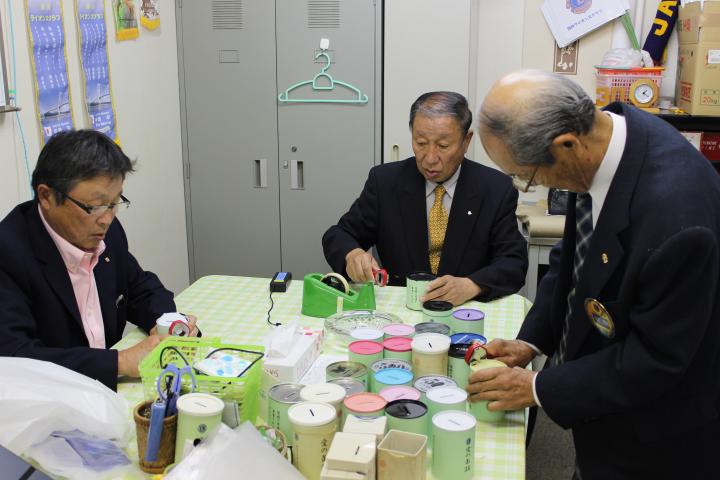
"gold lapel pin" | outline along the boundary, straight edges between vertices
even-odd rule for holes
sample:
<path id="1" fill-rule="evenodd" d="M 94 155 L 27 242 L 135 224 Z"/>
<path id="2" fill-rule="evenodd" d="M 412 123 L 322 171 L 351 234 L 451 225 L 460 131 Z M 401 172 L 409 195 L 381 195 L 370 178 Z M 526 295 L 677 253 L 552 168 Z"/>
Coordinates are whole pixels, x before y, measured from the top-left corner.
<path id="1" fill-rule="evenodd" d="M 472 211 L 470 210 L 468 210 L 467 214 L 468 216 L 472 215 Z"/>
<path id="2" fill-rule="evenodd" d="M 601 256 L 603 264 L 607 264 L 609 262 L 609 258 L 607 254 L 603 252 Z"/>
<path id="3" fill-rule="evenodd" d="M 105 258 L 104 256 L 104 260 L 107 264 L 108 263 L 110 262 L 110 258 L 106 256 Z"/>

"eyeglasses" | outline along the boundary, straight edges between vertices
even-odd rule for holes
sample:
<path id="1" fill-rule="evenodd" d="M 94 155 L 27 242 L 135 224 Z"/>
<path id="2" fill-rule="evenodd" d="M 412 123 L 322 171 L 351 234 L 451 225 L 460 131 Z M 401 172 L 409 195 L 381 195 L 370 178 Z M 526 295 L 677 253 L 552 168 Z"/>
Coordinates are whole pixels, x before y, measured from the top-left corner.
<path id="1" fill-rule="evenodd" d="M 513 185 L 517 190 L 523 193 L 534 192 L 535 188 L 532 183 L 538 171 L 540 164 L 538 164 L 533 171 L 527 183 L 515 174 L 508 175 L 511 177 Z"/>
<path id="2" fill-rule="evenodd" d="M 110 211 L 114 211 L 115 214 L 128 208 L 131 202 L 127 198 L 120 194 L 120 202 L 103 205 L 89 205 L 81 202 L 71 197 L 67 194 L 63 192 L 60 192 L 63 197 L 68 199 L 91 216 L 95 217 L 99 217 Z"/>

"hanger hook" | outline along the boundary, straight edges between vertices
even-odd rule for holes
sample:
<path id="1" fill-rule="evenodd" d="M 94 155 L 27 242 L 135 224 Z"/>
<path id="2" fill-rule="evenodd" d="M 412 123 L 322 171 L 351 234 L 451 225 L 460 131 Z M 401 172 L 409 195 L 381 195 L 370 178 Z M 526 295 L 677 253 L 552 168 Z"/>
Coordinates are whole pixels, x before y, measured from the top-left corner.
<path id="1" fill-rule="evenodd" d="M 324 51 L 317 54 L 316 54 L 315 58 L 316 60 L 322 56 L 325 56 L 326 60 L 326 65 L 322 68 L 320 73 L 323 74 L 327 71 L 326 70 L 330 68 L 331 61 L 330 56 Z"/>

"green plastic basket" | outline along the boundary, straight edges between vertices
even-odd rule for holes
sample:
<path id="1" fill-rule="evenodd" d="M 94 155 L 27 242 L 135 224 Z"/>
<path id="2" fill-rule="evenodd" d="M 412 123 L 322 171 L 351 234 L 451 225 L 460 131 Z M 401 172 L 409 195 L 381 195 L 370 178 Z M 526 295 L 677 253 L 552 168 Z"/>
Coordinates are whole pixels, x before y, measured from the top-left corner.
<path id="1" fill-rule="evenodd" d="M 256 421 L 261 380 L 262 364 L 261 360 L 264 354 L 264 347 L 256 345 L 240 345 L 223 343 L 219 338 L 171 337 L 165 339 L 144 358 L 139 365 L 139 370 L 142 381 L 145 398 L 148 400 L 158 398 L 156 381 L 164 367 L 171 362 L 180 368 L 188 364 L 192 366 L 195 362 L 205 359 L 212 351 L 226 349 L 239 349 L 227 352 L 249 361 L 251 365 L 241 377 L 222 377 L 205 375 L 193 369 L 196 381 L 195 392 L 211 394 L 224 400 L 234 400 L 238 404 L 241 421 Z M 183 376 L 183 392 L 189 392 L 191 384 L 187 376 Z"/>

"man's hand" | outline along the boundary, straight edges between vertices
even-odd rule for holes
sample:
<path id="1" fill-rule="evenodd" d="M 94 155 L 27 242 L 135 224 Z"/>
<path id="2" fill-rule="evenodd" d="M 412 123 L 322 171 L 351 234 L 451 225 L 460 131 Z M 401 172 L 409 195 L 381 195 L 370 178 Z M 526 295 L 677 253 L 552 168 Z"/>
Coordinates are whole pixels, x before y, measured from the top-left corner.
<path id="1" fill-rule="evenodd" d="M 473 373 L 470 377 L 467 389 L 469 396 L 469 401 L 473 402 L 488 400 L 488 410 L 492 411 L 503 410 L 517 410 L 536 405 L 532 388 L 533 379 L 536 373 L 519 367 L 509 368 L 502 367 L 483 369 Z"/>
<path id="2" fill-rule="evenodd" d="M 485 345 L 485 348 L 491 358 L 498 360 L 511 367 L 525 367 L 536 356 L 536 352 L 526 343 L 518 340 L 510 340 L 496 339 Z"/>
<path id="3" fill-rule="evenodd" d="M 359 283 L 371 282 L 374 281 L 373 269 L 379 269 L 377 262 L 371 254 L 359 248 L 355 248 L 348 253 L 345 258 L 346 262 L 346 271 L 352 282 Z"/>
<path id="4" fill-rule="evenodd" d="M 450 302 L 455 306 L 460 305 L 475 297 L 481 293 L 481 288 L 470 279 L 466 277 L 456 277 L 449 275 L 445 275 L 433 281 L 429 284 L 424 296 L 421 298 L 421 302 L 432 300 L 440 300 Z"/>
<path id="5" fill-rule="evenodd" d="M 156 346 L 160 343 L 161 339 L 157 334 L 151 333 L 149 336 L 134 346 L 127 349 L 118 351 L 118 376 L 124 375 L 131 377 L 139 377 L 138 366 L 142 359 Z"/>

